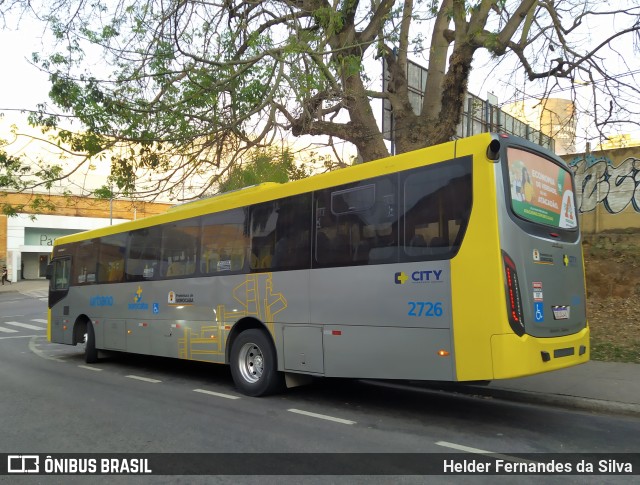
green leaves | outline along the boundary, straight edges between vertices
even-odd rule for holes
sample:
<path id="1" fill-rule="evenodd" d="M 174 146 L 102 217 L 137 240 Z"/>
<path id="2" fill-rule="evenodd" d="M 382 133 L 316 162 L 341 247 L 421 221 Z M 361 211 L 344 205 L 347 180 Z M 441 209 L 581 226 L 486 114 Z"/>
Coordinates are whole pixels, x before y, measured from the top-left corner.
<path id="1" fill-rule="evenodd" d="M 247 149 L 267 146 L 287 136 L 325 136 L 320 142 L 353 144 L 364 161 L 389 155 L 374 105 L 382 100 L 393 110 L 395 149 L 402 152 L 449 140 L 456 132 L 473 58 L 477 49 L 488 49 L 497 58 L 512 50 L 531 80 L 570 74 L 569 69 L 597 72 L 616 87 L 631 87 L 608 73 L 613 63 L 601 71 L 597 56 L 583 55 L 582 43 L 565 41 L 589 15 L 605 15 L 607 3 L 593 0 L 552 2 L 489 0 L 453 0 L 300 2 L 227 0 L 223 2 L 124 0 L 119 2 L 60 0 L 41 13 L 55 42 L 49 52 L 34 53 L 32 61 L 50 74 L 50 106 L 42 104 L 29 121 L 58 136 L 59 146 L 91 156 L 102 155 L 112 163 L 112 183 L 119 193 L 135 194 L 143 172 L 146 181 L 152 171 L 164 180 L 152 189 L 172 194 L 177 186 L 192 186 L 183 178 L 196 175 L 203 191 L 209 191 Z M 409 60 L 429 67 L 422 113 L 416 116 L 411 105 L 409 82 L 417 82 L 405 68 Z M 550 42 L 562 49 L 565 57 L 560 74 L 557 62 L 544 55 Z M 382 57 L 387 64 L 389 81 L 381 84 L 378 68 Z M 623 16 L 610 11 L 622 25 L 624 18 L 637 19 L 638 6 Z M 272 178 L 257 165 L 258 179 Z"/>
<path id="2" fill-rule="evenodd" d="M 112 199 L 116 196 L 111 186 L 110 186 L 105 185 L 95 190 L 94 190 L 93 194 L 97 199 L 101 199 L 106 200 Z"/>
<path id="3" fill-rule="evenodd" d="M 314 17 L 317 22 L 328 35 L 334 35 L 343 30 L 345 23 L 345 16 L 343 12 L 334 10 L 334 8 L 332 7 L 327 6 L 316 9 L 313 13 Z"/>
<path id="4" fill-rule="evenodd" d="M 25 187 L 26 181 L 26 177 L 30 174 L 30 169 L 29 165 L 25 164 L 19 159 L 8 155 L 5 151 L 0 151 L 0 191 L 5 191 L 9 190 L 14 191 L 20 191 Z"/>
<path id="5" fill-rule="evenodd" d="M 266 182 L 272 182 L 283 183 L 294 180 L 298 180 L 310 176 L 309 168 L 303 163 L 297 163 L 289 150 L 279 151 L 275 149 L 254 151 L 245 163 L 232 168 L 226 178 L 219 183 L 219 192 L 226 192 Z"/>
<path id="6" fill-rule="evenodd" d="M 34 184 L 37 180 L 41 181 L 46 188 L 50 188 L 52 183 L 60 174 L 60 167 L 54 166 L 45 167 L 32 174 L 32 166 L 29 162 L 24 162 L 18 157 L 9 156 L 5 151 L 0 151 L 0 196 L 2 196 L 7 192 L 22 192 Z M 22 212 L 30 212 L 36 214 L 55 209 L 55 207 L 46 197 L 36 194 L 30 194 L 26 203 L 9 204 L 4 197 L 0 205 L 0 212 L 9 217 L 13 217 Z"/>

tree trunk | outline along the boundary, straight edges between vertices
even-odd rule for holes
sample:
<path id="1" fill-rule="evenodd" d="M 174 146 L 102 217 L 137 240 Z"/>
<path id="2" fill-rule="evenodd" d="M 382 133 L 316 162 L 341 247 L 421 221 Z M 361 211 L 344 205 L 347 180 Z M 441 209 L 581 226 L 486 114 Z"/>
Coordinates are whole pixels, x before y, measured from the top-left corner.
<path id="1" fill-rule="evenodd" d="M 475 48 L 469 44 L 457 45 L 449 59 L 449 69 L 444 79 L 442 87 L 442 107 L 438 118 L 438 122 L 431 126 L 427 138 L 428 145 L 443 143 L 452 139 L 456 134 L 457 127 L 460 122 L 468 85 L 468 81 Z"/>

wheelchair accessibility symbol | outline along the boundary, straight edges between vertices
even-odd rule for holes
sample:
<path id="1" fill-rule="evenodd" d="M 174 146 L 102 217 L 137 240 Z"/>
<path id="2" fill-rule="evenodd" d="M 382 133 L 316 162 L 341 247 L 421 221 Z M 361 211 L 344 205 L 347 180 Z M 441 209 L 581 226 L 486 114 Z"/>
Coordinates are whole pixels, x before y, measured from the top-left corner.
<path id="1" fill-rule="evenodd" d="M 544 320 L 544 311 L 543 302 L 535 302 L 534 305 L 534 316 L 535 322 L 543 322 Z"/>

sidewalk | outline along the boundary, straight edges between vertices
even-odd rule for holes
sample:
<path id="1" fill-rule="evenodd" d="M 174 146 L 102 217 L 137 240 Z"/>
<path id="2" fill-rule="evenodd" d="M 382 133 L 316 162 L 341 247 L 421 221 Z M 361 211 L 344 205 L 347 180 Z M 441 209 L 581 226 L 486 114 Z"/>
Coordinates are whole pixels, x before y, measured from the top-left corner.
<path id="1" fill-rule="evenodd" d="M 49 282 L 45 279 L 26 279 L 13 282 L 10 285 L 7 281 L 4 285 L 0 285 L 0 293 L 5 292 L 21 292 L 39 290 L 47 290 Z"/>
<path id="2" fill-rule="evenodd" d="M 497 398 L 511 399 L 528 403 L 540 402 L 539 403 L 580 409 L 588 411 L 603 412 L 640 416 L 640 365 L 636 364 L 609 362 L 591 361 L 584 364 L 552 372 L 522 378 L 496 381 L 484 387 L 484 391 Z M 472 388 L 478 390 L 477 385 Z"/>
<path id="3" fill-rule="evenodd" d="M 640 417 L 640 364 L 591 361 L 584 364 L 561 370 L 522 378 L 494 381 L 487 386 L 476 386 L 456 384 L 442 384 L 441 388 L 454 391 L 532 404 L 543 404 L 595 412 L 606 412 L 630 415 Z M 0 285 L 0 292 L 17 292 L 29 294 L 29 292 L 47 290 L 48 280 L 41 280 L 23 280 L 10 284 Z"/>

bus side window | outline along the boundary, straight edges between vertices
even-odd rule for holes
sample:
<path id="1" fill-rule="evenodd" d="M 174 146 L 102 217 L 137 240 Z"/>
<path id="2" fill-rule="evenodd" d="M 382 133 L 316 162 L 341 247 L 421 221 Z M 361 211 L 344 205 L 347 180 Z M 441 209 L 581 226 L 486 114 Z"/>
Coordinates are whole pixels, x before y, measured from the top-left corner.
<path id="1" fill-rule="evenodd" d="M 202 224 L 199 267 L 202 274 L 215 274 L 244 271 L 249 244 L 249 238 L 247 233 L 246 215 L 247 211 L 244 207 L 227 211 L 207 215 L 202 217 Z"/>
<path id="2" fill-rule="evenodd" d="M 461 243 L 471 211 L 471 159 L 457 159 L 409 171 L 403 175 L 404 203 L 402 218 L 404 231 L 404 257 L 408 261 L 437 259 L 447 259 L 453 257 Z"/>
<path id="3" fill-rule="evenodd" d="M 217 265 L 220 260 L 220 254 L 218 249 L 215 243 L 202 244 L 202 249 L 200 261 L 200 272 L 203 274 L 209 274 L 214 272 Z"/>
<path id="4" fill-rule="evenodd" d="M 308 193 L 256 205 L 251 208 L 251 270 L 257 272 L 268 270 L 289 270 L 310 268 L 310 250 L 311 194 Z"/>
<path id="5" fill-rule="evenodd" d="M 315 198 L 315 213 L 314 215 L 315 225 L 314 262 L 323 267 L 330 262 L 331 236 L 332 229 L 330 220 L 327 218 L 326 213 L 327 209 L 325 205 L 325 202 L 318 197 Z"/>
<path id="6" fill-rule="evenodd" d="M 196 262 L 200 229 L 200 221 L 196 218 L 192 218 L 175 223 L 162 225 L 162 232 L 161 256 L 160 260 L 161 276 L 166 277 L 189 276 L 194 274 L 196 270 Z"/>
<path id="7" fill-rule="evenodd" d="M 98 259 L 98 282 L 103 283 L 118 282 L 122 281 L 124 274 L 124 269 L 127 233 L 121 233 L 100 238 L 99 254 Z"/>
<path id="8" fill-rule="evenodd" d="M 257 271 L 271 269 L 275 250 L 276 239 L 276 225 L 278 218 L 278 208 L 275 201 L 255 205 L 251 207 L 250 231 L 251 239 L 251 271 Z"/>
<path id="9" fill-rule="evenodd" d="M 315 193 L 315 236 L 314 263 L 318 266 L 341 266 L 393 262 L 397 260 L 398 231 L 397 216 L 397 177 L 392 175 L 380 177 L 338 187 L 322 190 Z"/>
<path id="10" fill-rule="evenodd" d="M 52 277 L 50 283 L 50 288 L 53 290 L 66 290 L 69 288 L 70 270 L 71 267 L 69 258 L 65 258 L 63 259 L 53 260 L 51 264 L 53 269 L 52 273 Z"/>
<path id="11" fill-rule="evenodd" d="M 98 251 L 98 239 L 81 242 L 77 245 L 75 254 L 71 284 L 74 285 L 81 285 L 92 284 L 96 282 L 97 257 Z"/>
<path id="12" fill-rule="evenodd" d="M 125 267 L 125 276 L 127 281 L 140 281 L 152 279 L 157 276 L 158 265 L 160 249 L 160 227 L 156 226 L 132 231 L 129 234 L 129 244 Z"/>

